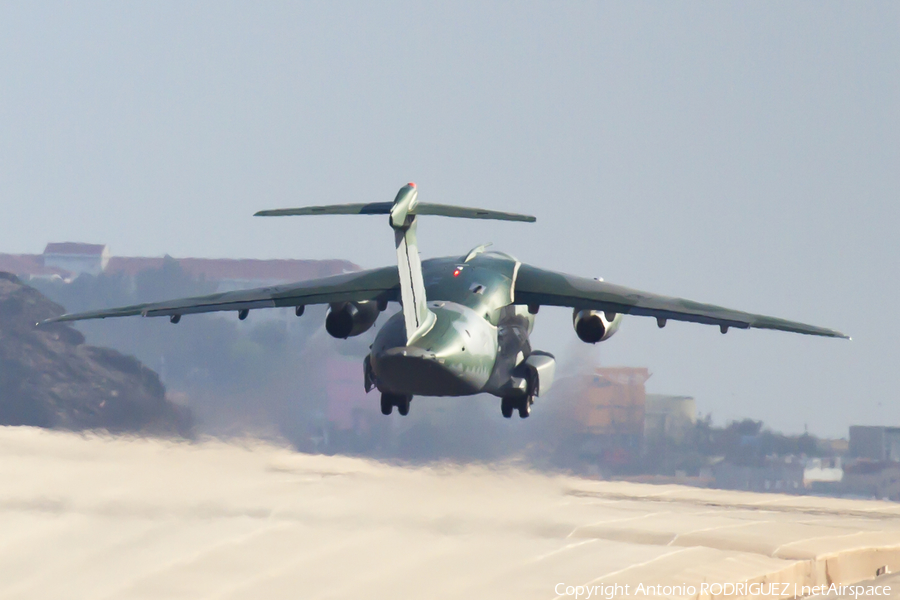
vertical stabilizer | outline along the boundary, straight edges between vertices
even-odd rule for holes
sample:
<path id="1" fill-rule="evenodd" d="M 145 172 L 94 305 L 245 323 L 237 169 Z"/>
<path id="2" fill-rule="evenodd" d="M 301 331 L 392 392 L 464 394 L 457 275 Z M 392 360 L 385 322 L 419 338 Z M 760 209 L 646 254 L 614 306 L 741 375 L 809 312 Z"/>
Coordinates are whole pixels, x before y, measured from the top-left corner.
<path id="1" fill-rule="evenodd" d="M 390 225 L 394 229 L 401 293 L 401 298 L 406 330 L 407 344 L 428 332 L 434 324 L 436 317 L 427 307 L 424 282 L 420 257 L 418 250 L 416 233 L 417 225 L 414 210 L 417 204 L 417 191 L 414 183 L 409 183 L 398 192 L 390 212 Z"/>

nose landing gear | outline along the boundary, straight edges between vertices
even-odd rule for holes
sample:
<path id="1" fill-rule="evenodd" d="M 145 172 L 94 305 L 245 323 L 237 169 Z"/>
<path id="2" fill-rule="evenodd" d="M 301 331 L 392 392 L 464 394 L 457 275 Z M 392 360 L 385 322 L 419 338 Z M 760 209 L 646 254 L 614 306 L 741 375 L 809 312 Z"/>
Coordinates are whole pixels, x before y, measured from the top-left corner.
<path id="1" fill-rule="evenodd" d="M 402 416 L 408 415 L 412 396 L 408 395 L 387 393 L 386 392 L 381 395 L 381 410 L 383 415 L 391 415 L 394 406 L 398 407 L 398 413 Z"/>

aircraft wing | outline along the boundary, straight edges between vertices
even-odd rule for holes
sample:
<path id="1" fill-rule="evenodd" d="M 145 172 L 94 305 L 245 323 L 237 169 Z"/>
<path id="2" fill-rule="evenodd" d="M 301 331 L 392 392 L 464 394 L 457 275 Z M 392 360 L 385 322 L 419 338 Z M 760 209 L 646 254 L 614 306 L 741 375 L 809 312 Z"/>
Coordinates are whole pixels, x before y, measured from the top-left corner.
<path id="1" fill-rule="evenodd" d="M 149 317 L 182 315 L 209 312 L 296 306 L 348 301 L 377 300 L 391 301 L 399 298 L 399 278 L 397 266 L 341 274 L 289 284 L 220 293 L 216 294 L 72 314 L 66 314 L 41 322 L 45 323 L 140 315 Z"/>
<path id="2" fill-rule="evenodd" d="M 845 334 L 829 329 L 767 316 L 737 311 L 710 304 L 704 304 L 683 299 L 658 295 L 635 290 L 598 280 L 574 276 L 521 264 L 515 284 L 515 304 L 563 306 L 653 317 L 663 326 L 666 320 L 686 321 L 720 326 L 724 331 L 731 327 L 769 329 L 805 334 L 850 339 Z"/>

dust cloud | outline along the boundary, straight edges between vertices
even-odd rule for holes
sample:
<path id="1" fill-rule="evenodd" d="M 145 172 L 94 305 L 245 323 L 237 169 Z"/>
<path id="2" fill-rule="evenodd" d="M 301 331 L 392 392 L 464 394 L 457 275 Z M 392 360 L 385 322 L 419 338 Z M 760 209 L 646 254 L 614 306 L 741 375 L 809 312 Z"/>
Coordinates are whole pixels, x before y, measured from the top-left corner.
<path id="1" fill-rule="evenodd" d="M 899 567 L 900 506 L 888 503 L 783 496 L 598 481 L 542 474 L 515 466 L 395 466 L 368 459 L 298 453 L 290 448 L 252 440 L 182 442 L 59 432 L 25 427 L 4 427 L 0 429 L 0 528 L 5 532 L 0 550 L 0 596 L 14 598 L 327 598 L 554 598 L 557 584 L 685 585 L 706 582 L 770 581 L 810 585 L 823 583 L 825 575 L 842 584 L 870 577 L 881 566 Z"/>

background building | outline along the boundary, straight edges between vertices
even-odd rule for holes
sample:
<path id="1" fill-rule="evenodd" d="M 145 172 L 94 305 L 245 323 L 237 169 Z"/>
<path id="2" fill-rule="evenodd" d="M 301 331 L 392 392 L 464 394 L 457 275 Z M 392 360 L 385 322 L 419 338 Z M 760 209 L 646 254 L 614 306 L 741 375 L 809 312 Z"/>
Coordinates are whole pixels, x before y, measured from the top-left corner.
<path id="1" fill-rule="evenodd" d="M 896 462 L 900 461 L 900 427 L 872 426 L 861 426 L 857 425 L 850 427 L 849 453 L 852 458 Z"/>
<path id="2" fill-rule="evenodd" d="M 359 266 L 346 260 L 254 259 L 230 259 L 151 257 L 121 257 L 112 255 L 107 245 L 69 242 L 47 244 L 42 254 L 0 254 L 0 271 L 13 273 L 24 281 L 39 280 L 61 280 L 70 283 L 83 274 L 94 276 L 103 275 L 125 277 L 131 281 L 142 272 L 161 269 L 167 261 L 174 262 L 189 276 L 215 284 L 212 291 L 219 292 L 311 279 L 359 270 Z"/>
<path id="3" fill-rule="evenodd" d="M 69 242 L 61 243 L 48 243 L 45 248 L 42 257 L 43 266 L 67 272 L 73 278 L 85 273 L 92 275 L 98 275 L 106 269 L 110 259 L 110 254 L 108 246 L 101 244 L 93 244 Z"/>
<path id="4" fill-rule="evenodd" d="M 589 464 L 602 464 L 615 467 L 622 467 L 634 463 L 641 453 L 643 447 L 646 396 L 645 383 L 651 375 L 647 368 L 619 367 L 605 367 L 576 377 L 572 387 L 569 419 L 577 439 L 577 453 L 581 460 Z"/>
<path id="5" fill-rule="evenodd" d="M 693 397 L 656 394 L 645 394 L 645 408 L 644 435 L 646 439 L 663 438 L 668 438 L 679 442 L 684 440 L 695 426 L 697 418 L 696 403 Z"/>

